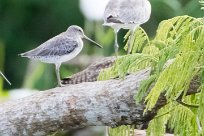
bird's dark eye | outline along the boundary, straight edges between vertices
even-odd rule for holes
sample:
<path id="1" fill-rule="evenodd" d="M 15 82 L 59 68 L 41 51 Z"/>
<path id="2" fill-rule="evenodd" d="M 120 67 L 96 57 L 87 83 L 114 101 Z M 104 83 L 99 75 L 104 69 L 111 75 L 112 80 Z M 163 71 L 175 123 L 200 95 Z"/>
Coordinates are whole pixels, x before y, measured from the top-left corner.
<path id="1" fill-rule="evenodd" d="M 80 33 L 83 33 L 81 29 L 78 29 L 79 34 Z"/>

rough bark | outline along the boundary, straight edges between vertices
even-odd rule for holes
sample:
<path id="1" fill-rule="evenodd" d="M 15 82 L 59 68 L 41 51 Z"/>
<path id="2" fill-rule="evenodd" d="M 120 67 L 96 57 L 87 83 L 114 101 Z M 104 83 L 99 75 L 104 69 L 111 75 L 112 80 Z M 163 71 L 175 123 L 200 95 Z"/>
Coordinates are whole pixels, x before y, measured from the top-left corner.
<path id="1" fill-rule="evenodd" d="M 60 130 L 66 130 L 72 128 L 80 128 L 88 126 L 109 126 L 114 127 L 122 125 L 135 124 L 145 124 L 151 120 L 156 114 L 158 109 L 166 104 L 166 100 L 164 96 L 161 95 L 155 108 L 150 112 L 143 115 L 145 104 L 141 103 L 135 106 L 134 95 L 137 94 L 138 88 L 141 82 L 149 77 L 150 71 L 149 69 L 141 71 L 136 74 L 132 74 L 123 79 L 116 79 L 97 82 L 96 79 L 100 70 L 111 66 L 115 60 L 115 57 L 106 58 L 92 65 L 85 70 L 66 79 L 63 82 L 67 84 L 76 84 L 60 88 L 56 88 L 39 93 L 32 96 L 17 100 L 8 102 L 0 105 L 0 136 L 9 135 L 37 135 L 35 136 L 47 135 Z M 196 81 L 189 90 L 189 94 L 196 93 L 196 88 L 200 85 Z M 91 76 L 88 75 L 92 72 Z M 85 82 L 87 83 L 80 83 Z"/>
<path id="2" fill-rule="evenodd" d="M 89 67 L 82 71 L 69 77 L 65 78 L 62 80 L 62 84 L 66 84 L 64 85 L 71 84 L 78 84 L 84 82 L 92 82 L 97 81 L 97 78 L 99 74 L 102 69 L 108 68 L 112 66 L 116 59 L 116 57 L 105 57 L 107 58 L 103 58 L 95 62 L 89 66 Z"/>
<path id="3" fill-rule="evenodd" d="M 46 135 L 59 130 L 74 128 L 79 128 L 87 126 L 104 126 L 104 125 L 113 127 L 125 124 L 130 124 L 134 123 L 138 124 L 142 124 L 146 119 L 143 115 L 144 104 L 140 104 L 135 106 L 134 100 L 134 96 L 139 86 L 141 81 L 145 79 L 149 76 L 149 70 L 144 70 L 136 74 L 127 76 L 124 80 L 114 80 L 95 82 L 78 84 L 76 85 L 70 85 L 66 87 L 52 89 L 44 92 L 39 92 L 39 93 L 29 97 L 13 101 L 8 102 L 0 105 L 0 135 L 34 135 L 38 136 L 42 135 Z"/>

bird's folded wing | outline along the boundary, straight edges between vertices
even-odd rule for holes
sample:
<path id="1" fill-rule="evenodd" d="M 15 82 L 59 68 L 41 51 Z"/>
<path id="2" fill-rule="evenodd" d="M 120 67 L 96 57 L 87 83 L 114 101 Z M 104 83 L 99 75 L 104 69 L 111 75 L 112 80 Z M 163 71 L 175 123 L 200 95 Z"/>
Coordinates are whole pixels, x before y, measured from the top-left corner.
<path id="1" fill-rule="evenodd" d="M 105 9 L 104 16 L 104 22 L 109 23 L 122 23 L 118 20 L 117 16 L 118 18 L 119 11 L 118 13 L 119 7 L 119 5 L 121 0 L 110 0 Z"/>
<path id="2" fill-rule="evenodd" d="M 48 41 L 42 44 L 42 45 L 35 49 L 30 51 L 23 54 L 21 54 L 21 56 L 26 57 L 34 58 L 49 57 L 61 56 L 66 55 L 74 51 L 78 45 L 78 42 L 73 39 L 65 37 L 55 37 L 55 38 Z"/>
<path id="3" fill-rule="evenodd" d="M 115 17 L 111 15 L 110 16 L 106 18 L 106 22 L 109 23 L 116 23 L 121 24 L 119 23 L 123 24 L 123 22 L 122 22 L 117 18 L 119 17 Z"/>
<path id="4" fill-rule="evenodd" d="M 123 1 L 120 7 L 119 13 L 119 17 L 118 17 L 121 22 L 125 23 L 129 23 L 142 24 L 149 20 L 149 19 L 151 12 L 151 6 L 148 0 L 138 0 L 132 1 L 134 0 L 129 0 L 129 2 L 127 2 L 128 0 L 127 1 Z"/>
<path id="5" fill-rule="evenodd" d="M 149 19 L 151 12 L 151 6 L 148 0 L 117 0 L 117 2 L 114 0 L 110 0 L 107 6 L 106 7 L 104 15 L 104 21 L 107 23 L 114 23 L 127 24 L 131 23 L 138 24 L 142 24 L 149 20 Z"/>

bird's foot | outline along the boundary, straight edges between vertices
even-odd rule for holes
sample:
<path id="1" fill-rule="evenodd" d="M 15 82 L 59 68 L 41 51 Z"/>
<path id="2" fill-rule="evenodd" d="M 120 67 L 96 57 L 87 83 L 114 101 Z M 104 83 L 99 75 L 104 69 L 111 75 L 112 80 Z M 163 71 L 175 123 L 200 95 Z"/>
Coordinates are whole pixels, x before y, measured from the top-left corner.
<path id="1" fill-rule="evenodd" d="M 131 49 L 129 48 L 132 48 L 128 46 L 127 53 L 127 55 L 131 54 Z"/>
<path id="2" fill-rule="evenodd" d="M 115 47 L 115 56 L 118 57 L 118 52 L 119 46 L 117 45 L 115 45 L 114 49 Z"/>
<path id="3" fill-rule="evenodd" d="M 60 83 L 58 83 L 58 87 L 65 87 L 67 85 Z"/>

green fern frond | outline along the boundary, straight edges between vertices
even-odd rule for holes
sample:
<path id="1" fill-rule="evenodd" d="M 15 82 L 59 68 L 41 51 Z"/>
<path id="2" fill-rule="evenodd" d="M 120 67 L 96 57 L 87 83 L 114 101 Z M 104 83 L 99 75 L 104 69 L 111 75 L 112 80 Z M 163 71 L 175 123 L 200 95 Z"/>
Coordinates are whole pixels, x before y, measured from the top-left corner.
<path id="1" fill-rule="evenodd" d="M 134 128 L 135 130 L 134 126 L 119 126 L 121 127 L 114 128 L 110 128 L 109 131 L 109 136 L 133 136 L 134 134 Z"/>
<path id="2" fill-rule="evenodd" d="M 198 127 L 196 121 L 196 115 L 187 107 L 180 105 L 178 105 L 175 110 L 171 112 L 171 115 L 170 113 L 171 118 L 169 118 L 168 125 L 170 129 L 174 130 L 174 132 L 176 135 L 183 136 L 195 136 L 199 135 Z"/>
<path id="3" fill-rule="evenodd" d="M 133 35 L 134 39 L 132 39 L 130 37 L 130 31 L 126 34 L 124 38 L 127 42 L 124 49 L 127 51 L 128 43 L 129 45 L 130 39 L 131 39 L 131 44 L 130 42 L 131 47 L 129 48 L 131 48 L 131 52 L 134 53 L 142 52 L 144 47 L 149 46 L 150 46 L 150 41 L 148 36 L 146 32 L 140 27 L 138 27 L 134 33 Z"/>
<path id="4" fill-rule="evenodd" d="M 177 57 L 173 63 L 162 72 L 157 81 L 155 85 L 152 89 L 148 96 L 146 98 L 147 104 L 147 108 L 148 110 L 153 108 L 155 105 L 161 93 L 165 91 L 166 92 L 165 96 L 169 99 L 173 100 L 178 97 L 181 93 L 186 92 L 190 83 L 193 78 L 197 73 L 195 67 L 199 58 L 198 55 L 196 58 L 195 52 L 194 52 L 190 54 L 188 53 L 184 53 L 186 54 Z"/>
<path id="5" fill-rule="evenodd" d="M 156 75 L 151 75 L 148 79 L 143 81 L 140 86 L 138 90 L 139 90 L 138 93 L 135 94 L 135 98 L 136 104 L 137 104 L 143 100 L 145 95 L 146 97 L 147 95 L 147 91 L 152 84 L 154 83 L 155 79 L 159 78 L 158 77 L 158 75 L 154 74 Z"/>
<path id="6" fill-rule="evenodd" d="M 184 32 L 183 31 L 192 24 L 195 22 L 193 22 L 194 18 L 189 16 L 184 15 L 186 16 L 180 16 L 170 19 L 162 21 L 159 25 L 155 39 L 157 41 L 162 41 L 166 43 L 168 45 L 172 45 L 170 44 L 172 41 L 176 41 L 176 39 L 182 35 L 180 34 Z"/>
<path id="7" fill-rule="evenodd" d="M 152 110 L 156 103 L 161 93 L 165 94 L 168 104 L 160 109 L 156 118 L 152 120 L 149 126 L 148 133 L 150 135 L 161 135 L 164 133 L 168 123 L 170 128 L 178 135 L 198 135 L 199 122 L 203 128 L 204 126 L 204 120 L 203 122 L 204 114 L 204 90 L 202 86 L 204 86 L 204 82 L 202 82 L 201 89 L 201 93 L 193 96 L 185 96 L 188 90 L 191 82 L 194 77 L 204 77 L 203 71 L 204 65 L 204 18 L 195 18 L 188 16 L 180 16 L 168 20 L 162 21 L 157 29 L 157 33 L 154 39 L 150 41 L 146 33 L 142 28 L 138 28 L 134 34 L 131 43 L 131 49 L 133 54 L 119 57 L 111 68 L 101 71 L 98 80 L 105 80 L 113 78 L 123 78 L 128 74 L 133 73 L 146 68 L 151 67 L 151 76 L 146 80 L 141 83 L 139 90 L 135 98 L 137 103 L 145 99 L 146 104 L 146 110 Z M 176 100 L 182 96 L 181 100 L 186 103 L 199 105 L 199 109 L 191 109 L 190 108 L 177 103 L 175 104 Z M 110 132 L 119 135 L 116 133 L 125 128 L 119 128 Z M 150 92 L 148 91 L 151 85 L 152 88 Z M 129 38 L 129 32 L 125 38 Z M 199 121 L 196 123 L 197 116 Z M 158 130 L 159 127 L 162 130 Z"/>
<path id="8" fill-rule="evenodd" d="M 168 45 L 173 46 L 175 47 L 179 54 L 175 54 L 175 58 L 173 63 L 161 72 L 159 77 L 155 85 L 152 89 L 148 96 L 146 98 L 147 106 L 147 110 L 151 110 L 155 105 L 159 97 L 162 92 L 165 92 L 165 95 L 167 98 L 172 100 L 178 97 L 182 92 L 185 96 L 185 94 L 191 81 L 196 74 L 197 74 L 200 69 L 199 67 L 203 66 L 203 59 L 201 62 L 201 58 L 203 58 L 204 28 L 203 24 L 198 20 L 190 18 L 186 16 L 181 18 L 176 18 L 177 20 L 173 19 L 172 18 L 173 22 L 177 22 L 175 27 L 173 24 L 173 26 L 176 31 L 180 32 L 182 34 L 174 35 L 180 38 L 175 38 L 175 42 L 177 42 L 177 44 L 167 43 Z M 179 25 L 181 30 L 179 30 L 177 25 Z M 169 37 L 165 40 L 168 41 Z M 159 29 L 163 29 L 161 28 L 159 27 Z M 161 51 L 165 49 L 165 48 L 161 50 Z M 170 22 L 172 22 L 171 19 Z"/>
<path id="9" fill-rule="evenodd" d="M 202 84 L 201 89 L 200 97 L 199 102 L 198 114 L 197 123 L 200 123 L 201 126 L 204 126 L 204 113 L 203 115 L 204 111 L 204 84 Z M 203 131 L 200 133 L 204 134 L 204 128 L 200 128 L 202 129 L 199 131 Z M 199 127 L 199 124 L 198 125 Z"/>
<path id="10" fill-rule="evenodd" d="M 158 60 L 158 59 L 151 55 L 145 54 L 130 54 L 132 55 L 127 55 L 119 57 L 116 61 L 114 65 L 110 68 L 104 70 L 100 72 L 100 74 L 98 78 L 98 80 L 105 80 L 114 78 L 118 77 L 122 78 L 128 74 L 133 73 L 148 67 L 152 67 Z"/>
<path id="11" fill-rule="evenodd" d="M 165 106 L 161 109 L 158 112 L 156 117 L 151 121 L 150 122 L 148 126 L 147 132 L 147 136 L 163 136 L 166 132 L 167 123 L 170 117 L 170 112 L 176 109 L 171 108 L 173 107 L 173 104 L 171 103 Z"/>
<path id="12" fill-rule="evenodd" d="M 200 134 L 198 130 L 198 127 L 196 121 L 196 114 L 191 110 L 189 108 L 182 105 L 177 104 L 173 102 L 172 104 L 171 102 L 159 110 L 156 117 L 151 121 L 150 122 L 147 131 L 147 135 L 150 136 L 162 136 L 166 133 L 166 129 L 169 128 L 170 130 L 174 130 L 174 134 L 176 135 L 183 136 L 196 136 Z"/>

